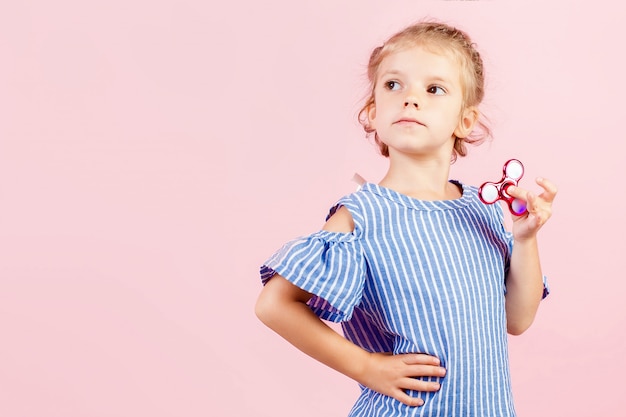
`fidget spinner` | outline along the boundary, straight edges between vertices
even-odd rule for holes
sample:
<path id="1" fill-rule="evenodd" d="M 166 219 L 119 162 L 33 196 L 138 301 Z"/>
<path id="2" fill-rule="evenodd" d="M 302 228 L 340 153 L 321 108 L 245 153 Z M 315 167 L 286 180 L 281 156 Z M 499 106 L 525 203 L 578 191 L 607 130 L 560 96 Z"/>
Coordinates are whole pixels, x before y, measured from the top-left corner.
<path id="1" fill-rule="evenodd" d="M 490 182 L 486 182 L 482 184 L 478 191 L 478 195 L 481 201 L 486 204 L 492 204 L 501 199 L 506 202 L 511 213 L 518 216 L 523 215 L 526 211 L 526 201 L 515 198 L 507 193 L 507 189 L 511 186 L 517 186 L 519 180 L 523 176 L 524 170 L 523 164 L 518 159 L 511 159 L 504 164 L 503 169 L 503 177 L 498 183 Z"/>

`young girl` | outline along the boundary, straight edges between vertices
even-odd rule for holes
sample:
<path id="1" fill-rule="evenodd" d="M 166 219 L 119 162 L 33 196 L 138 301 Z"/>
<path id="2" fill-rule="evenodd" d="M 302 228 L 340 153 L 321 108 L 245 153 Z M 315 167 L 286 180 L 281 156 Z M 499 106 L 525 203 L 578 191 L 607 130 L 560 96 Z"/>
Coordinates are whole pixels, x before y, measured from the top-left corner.
<path id="1" fill-rule="evenodd" d="M 512 234 L 504 230 L 502 207 L 480 203 L 476 188 L 448 178 L 451 161 L 466 154 L 465 143 L 477 141 L 475 130 L 486 131 L 477 107 L 482 100 L 484 82 L 482 60 L 466 33 L 444 24 L 427 22 L 410 26 L 373 51 L 368 65 L 372 91 L 359 116 L 366 132 L 373 133 L 383 155 L 389 157 L 389 170 L 378 184 L 365 183 L 359 191 L 344 197 L 331 209 L 323 230 L 287 243 L 260 268 L 264 287 L 256 306 L 258 318 L 305 353 L 357 381 L 363 389 L 349 416 L 514 416 L 507 348 L 507 333 L 519 335 L 531 325 L 545 290 L 537 248 L 537 232 L 550 216 L 556 187 L 546 179 L 536 179 L 543 192 L 538 196 L 518 187 L 507 189 L 510 195 L 527 201 L 528 213 L 514 218 Z M 327 326 L 321 319 L 341 322 L 345 338 Z"/>

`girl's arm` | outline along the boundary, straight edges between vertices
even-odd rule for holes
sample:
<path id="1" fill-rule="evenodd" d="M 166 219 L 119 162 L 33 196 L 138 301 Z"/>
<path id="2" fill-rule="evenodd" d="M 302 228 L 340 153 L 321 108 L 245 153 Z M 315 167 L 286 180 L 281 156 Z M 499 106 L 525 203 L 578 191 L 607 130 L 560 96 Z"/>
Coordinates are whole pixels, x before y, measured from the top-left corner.
<path id="1" fill-rule="evenodd" d="M 537 183 L 545 190 L 539 197 L 518 187 L 510 187 L 506 190 L 510 195 L 527 201 L 528 214 L 514 218 L 513 229 L 514 242 L 509 271 L 506 281 L 506 304 L 507 326 L 508 332 L 514 335 L 519 335 L 529 328 L 533 321 L 543 294 L 543 275 L 541 270 L 537 240 L 537 233 L 546 221 L 551 217 L 552 203 L 557 192 L 556 186 L 547 180 L 538 177 Z"/>
<path id="2" fill-rule="evenodd" d="M 404 390 L 427 391 L 435 391 L 439 389 L 439 383 L 423 381 L 415 377 L 433 376 L 440 377 L 445 376 L 445 369 L 439 367 L 439 359 L 428 355 L 418 354 L 393 355 L 382 353 L 370 353 L 344 338 L 319 319 L 306 304 L 312 295 L 289 282 L 283 277 L 277 274 L 265 285 L 256 304 L 256 313 L 261 321 L 304 353 L 366 386 L 376 391 L 394 398 L 407 405 L 418 406 L 423 404 L 423 400 L 408 395 Z M 329 221 L 324 228 L 331 231 L 343 231 L 352 226 L 352 219 L 346 209 L 341 207 Z"/>

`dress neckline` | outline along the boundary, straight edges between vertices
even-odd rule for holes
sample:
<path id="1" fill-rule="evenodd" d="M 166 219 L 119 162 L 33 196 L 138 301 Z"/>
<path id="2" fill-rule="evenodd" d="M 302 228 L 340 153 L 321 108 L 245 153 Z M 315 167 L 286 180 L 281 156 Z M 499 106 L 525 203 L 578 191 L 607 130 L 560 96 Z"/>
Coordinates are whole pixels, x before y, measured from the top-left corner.
<path id="1" fill-rule="evenodd" d="M 366 183 L 362 185 L 361 190 L 373 193 L 407 207 L 419 210 L 425 210 L 429 211 L 438 210 L 449 210 L 462 208 L 470 204 L 474 197 L 471 187 L 456 180 L 450 180 L 451 183 L 461 187 L 462 193 L 460 198 L 449 200 L 420 200 L 401 193 L 386 187 L 371 183 Z"/>

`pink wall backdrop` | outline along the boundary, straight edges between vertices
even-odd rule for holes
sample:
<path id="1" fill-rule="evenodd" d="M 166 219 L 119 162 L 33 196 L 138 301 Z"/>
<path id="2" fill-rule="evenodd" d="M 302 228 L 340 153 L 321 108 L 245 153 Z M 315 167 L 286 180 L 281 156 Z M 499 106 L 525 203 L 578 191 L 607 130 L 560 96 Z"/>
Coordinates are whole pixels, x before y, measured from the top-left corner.
<path id="1" fill-rule="evenodd" d="M 364 68 L 371 49 L 401 27 L 429 16 L 466 28 L 483 53 L 489 78 L 484 110 L 491 119 L 496 140 L 474 149 L 453 167 L 453 176 L 474 184 L 497 178 L 502 162 L 514 156 L 526 163 L 525 184 L 532 188 L 531 178 L 542 174 L 561 186 L 553 218 L 541 234 L 542 261 L 554 293 L 544 302 L 533 328 L 510 341 L 516 403 L 520 416 L 616 416 L 624 414 L 623 376 L 626 371 L 623 186 L 625 66 L 622 58 L 624 10 L 619 2 L 557 1 L 426 2 L 422 1 L 231 1 L 169 0 L 45 1 L 3 1 L 0 20 L 0 417 L 345 416 L 357 394 L 356 384 L 301 354 L 258 322 L 252 309 L 260 288 L 257 266 L 286 240 L 319 229 L 330 204 L 355 188 L 350 179 L 355 171 L 375 182 L 384 173 L 385 161 L 363 135 L 355 117 L 365 90 Z"/>

